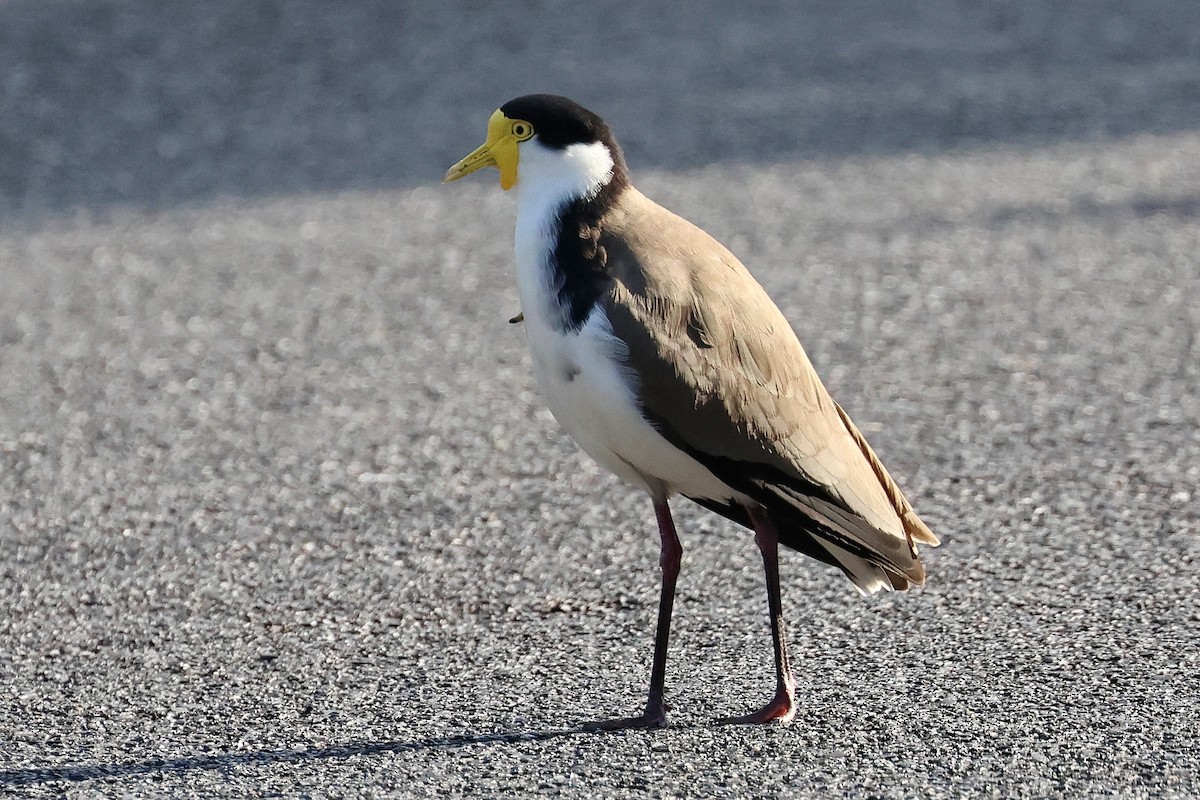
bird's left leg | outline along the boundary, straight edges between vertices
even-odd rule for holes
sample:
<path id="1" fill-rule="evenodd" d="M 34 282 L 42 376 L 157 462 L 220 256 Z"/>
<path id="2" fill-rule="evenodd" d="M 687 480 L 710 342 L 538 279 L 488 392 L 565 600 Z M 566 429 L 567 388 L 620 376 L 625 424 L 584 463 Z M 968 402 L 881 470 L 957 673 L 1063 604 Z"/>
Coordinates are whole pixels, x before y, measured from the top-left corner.
<path id="1" fill-rule="evenodd" d="M 796 714 L 795 691 L 795 682 L 788 657 L 782 615 L 778 555 L 779 536 L 774 523 L 767 511 L 757 506 L 745 505 L 755 531 L 755 540 L 763 559 L 768 596 L 771 629 L 773 639 L 776 682 L 775 694 L 772 700 L 759 711 L 743 716 L 724 719 L 724 723 L 756 724 L 776 720 L 788 723 Z"/>

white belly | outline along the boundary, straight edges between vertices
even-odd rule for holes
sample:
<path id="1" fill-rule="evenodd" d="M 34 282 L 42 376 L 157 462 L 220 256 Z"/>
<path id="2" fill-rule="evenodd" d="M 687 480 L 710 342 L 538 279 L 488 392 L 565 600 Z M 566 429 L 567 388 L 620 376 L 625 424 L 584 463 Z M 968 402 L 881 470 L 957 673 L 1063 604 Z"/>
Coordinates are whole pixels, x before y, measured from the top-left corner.
<path id="1" fill-rule="evenodd" d="M 669 443 L 642 415 L 635 400 L 636 377 L 619 363 L 624 358 L 624 345 L 614 337 L 602 311 L 597 307 L 579 333 L 561 333 L 534 316 L 527 315 L 527 328 L 536 377 L 544 400 L 559 423 L 594 460 L 624 480 L 652 492 L 681 493 L 689 496 L 726 500 L 739 494 L 717 479 L 707 468 Z"/>

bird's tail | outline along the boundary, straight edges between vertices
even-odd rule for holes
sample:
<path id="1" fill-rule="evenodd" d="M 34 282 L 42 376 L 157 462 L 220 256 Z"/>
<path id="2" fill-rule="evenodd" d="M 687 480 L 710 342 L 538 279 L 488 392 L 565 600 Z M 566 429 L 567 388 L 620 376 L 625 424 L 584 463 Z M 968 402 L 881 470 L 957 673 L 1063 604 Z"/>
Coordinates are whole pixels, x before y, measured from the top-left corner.
<path id="1" fill-rule="evenodd" d="M 840 419 L 872 471 L 899 523 L 900 530 L 891 531 L 878 528 L 836 494 L 799 476 L 764 467 L 754 472 L 717 469 L 718 477 L 761 504 L 774 521 L 783 545 L 840 568 L 861 592 L 869 594 L 882 590 L 902 590 L 925 583 L 925 571 L 916 547 L 917 542 L 936 547 L 940 541 L 918 516 L 855 424 L 841 407 L 834 403 Z M 737 502 L 723 503 L 693 498 L 703 505 L 746 527 L 753 527 L 747 512 Z"/>
<path id="2" fill-rule="evenodd" d="M 910 539 L 881 531 L 857 514 L 824 498 L 807 493 L 785 485 L 768 484 L 755 493 L 775 520 L 780 532 L 780 543 L 811 555 L 813 549 L 819 549 L 827 555 L 823 560 L 839 567 L 861 592 L 871 594 L 880 590 L 903 590 L 914 584 L 924 584 L 925 571 L 915 547 Z"/>
<path id="3" fill-rule="evenodd" d="M 838 528 L 844 527 L 823 515 L 802 513 L 794 500 L 786 502 L 781 498 L 772 502 L 765 492 L 758 497 L 776 525 L 780 544 L 824 563 L 838 567 L 863 594 L 872 594 L 880 590 L 902 590 L 924 581 L 924 569 L 915 553 L 911 555 L 904 566 L 895 563 L 893 559 L 856 541 Z M 724 503 L 694 496 L 693 501 L 747 528 L 754 528 L 745 508 L 735 502 Z M 858 519 L 859 537 L 864 535 L 863 527 L 869 529 L 872 536 L 881 536 L 863 520 Z M 825 525 L 815 521 L 813 516 L 823 516 Z M 814 498 L 804 497 L 810 504 Z"/>
<path id="4" fill-rule="evenodd" d="M 866 458 L 903 524 L 905 532 L 912 541 L 935 546 L 940 545 L 940 540 L 917 515 L 906 498 L 888 472 L 863 435 L 843 408 L 834 401 L 835 407 L 843 423 L 863 454 Z"/>

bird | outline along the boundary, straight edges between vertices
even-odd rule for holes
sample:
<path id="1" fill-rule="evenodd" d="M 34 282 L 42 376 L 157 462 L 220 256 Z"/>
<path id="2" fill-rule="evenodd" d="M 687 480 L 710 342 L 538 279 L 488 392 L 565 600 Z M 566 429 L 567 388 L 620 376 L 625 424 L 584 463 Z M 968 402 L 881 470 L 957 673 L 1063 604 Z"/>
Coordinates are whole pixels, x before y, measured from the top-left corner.
<path id="1" fill-rule="evenodd" d="M 657 728 L 667 725 L 666 664 L 675 590 L 683 552 L 669 503 L 680 495 L 752 531 L 763 562 L 774 656 L 775 695 L 759 710 L 723 721 L 737 723 L 791 722 L 797 711 L 796 684 L 786 645 L 779 568 L 780 544 L 836 567 L 864 594 L 924 584 L 925 572 L 916 544 L 939 545 L 939 539 L 919 517 L 851 418 L 829 395 L 787 319 L 745 266 L 711 235 L 636 190 L 610 125 L 575 101 L 558 95 L 532 94 L 509 100 L 489 117 L 485 142 L 448 169 L 443 181 L 452 182 L 486 167 L 498 169 L 501 188 L 516 195 L 514 246 L 520 313 L 510 321 L 523 322 L 539 392 L 561 427 L 601 466 L 650 496 L 660 539 L 661 589 L 649 690 L 642 714 L 588 724 L 593 729 Z"/>

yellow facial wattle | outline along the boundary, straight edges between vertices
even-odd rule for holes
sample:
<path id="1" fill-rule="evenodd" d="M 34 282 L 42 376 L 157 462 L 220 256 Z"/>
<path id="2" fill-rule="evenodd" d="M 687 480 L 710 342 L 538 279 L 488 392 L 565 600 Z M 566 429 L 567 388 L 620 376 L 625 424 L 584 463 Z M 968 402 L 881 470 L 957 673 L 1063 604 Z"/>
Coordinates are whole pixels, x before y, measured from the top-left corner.
<path id="1" fill-rule="evenodd" d="M 511 120 L 498 109 L 490 116 L 486 142 L 452 166 L 445 175 L 444 182 L 456 180 L 482 168 L 492 166 L 500 170 L 500 182 L 502 189 L 509 190 L 516 184 L 518 176 L 519 143 L 533 136 L 533 125 L 521 120 Z"/>

